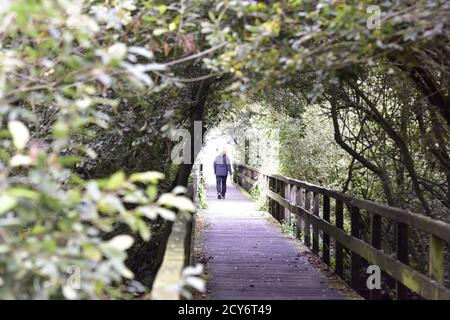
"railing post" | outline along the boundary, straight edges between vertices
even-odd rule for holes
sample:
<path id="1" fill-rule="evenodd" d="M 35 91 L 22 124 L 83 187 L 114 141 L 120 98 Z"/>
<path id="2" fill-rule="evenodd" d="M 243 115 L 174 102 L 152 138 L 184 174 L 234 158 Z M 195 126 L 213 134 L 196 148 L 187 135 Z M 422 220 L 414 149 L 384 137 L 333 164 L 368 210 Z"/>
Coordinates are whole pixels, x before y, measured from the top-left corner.
<path id="1" fill-rule="evenodd" d="M 244 182 L 245 180 L 243 178 L 244 173 L 244 169 L 241 165 L 240 168 L 240 173 L 241 175 L 240 179 L 240 183 L 241 187 L 244 187 Z"/>
<path id="2" fill-rule="evenodd" d="M 397 257 L 399 261 L 403 263 L 408 264 L 408 226 L 402 223 L 397 223 Z M 396 280 L 396 294 L 398 300 L 402 300 L 407 298 L 408 289 L 400 282 Z"/>
<path id="3" fill-rule="evenodd" d="M 323 253 L 323 260 L 325 264 L 330 265 L 330 238 L 328 234 L 324 232 L 323 233 L 322 251 Z M 328 222 L 330 222 L 330 198 L 327 196 L 323 196 L 323 219 Z"/>
<path id="4" fill-rule="evenodd" d="M 360 268 L 361 264 L 361 257 L 353 251 L 351 253 L 351 284 L 352 288 L 357 289 L 355 290 L 361 289 Z M 351 236 L 356 238 L 360 238 L 360 209 L 352 205 L 351 210 Z"/>
<path id="5" fill-rule="evenodd" d="M 305 190 L 305 209 L 307 212 L 308 213 L 306 221 L 304 221 L 304 240 L 305 244 L 309 249 L 311 244 L 310 226 L 309 219 L 308 215 L 312 213 L 310 211 L 311 209 L 311 196 L 310 198 L 311 193 L 309 190 Z"/>
<path id="6" fill-rule="evenodd" d="M 266 188 L 270 190 L 270 177 L 265 174 L 263 174 L 264 188 Z M 271 198 L 266 194 L 265 198 L 266 200 L 267 205 L 267 209 L 270 215 L 271 211 L 270 206 L 270 202 Z"/>
<path id="7" fill-rule="evenodd" d="M 335 273 L 342 278 L 343 276 L 343 247 L 336 239 L 336 248 L 335 269 Z M 336 212 L 335 221 L 336 227 L 342 230 L 344 229 L 343 226 L 343 204 L 340 200 L 336 200 Z"/>
<path id="8" fill-rule="evenodd" d="M 291 190 L 292 188 L 291 184 L 287 183 L 285 183 L 284 186 L 284 194 L 285 199 L 286 199 L 290 202 L 292 202 Z M 284 208 L 284 217 L 290 221 L 291 216 L 288 208 Z"/>
<path id="9" fill-rule="evenodd" d="M 274 200 L 272 200 L 272 215 L 278 222 L 279 220 L 279 203 Z M 274 193 L 279 194 L 278 190 L 279 186 L 278 180 L 276 178 L 272 178 L 272 188 Z"/>
<path id="10" fill-rule="evenodd" d="M 279 188 L 278 193 L 282 198 L 286 198 L 286 183 L 283 181 L 279 180 Z M 280 203 L 279 206 L 279 219 L 280 223 L 284 220 L 286 219 L 286 210 Z"/>
<path id="11" fill-rule="evenodd" d="M 295 185 L 290 185 L 290 202 L 296 205 L 297 204 L 296 199 L 297 201 L 297 186 Z M 295 219 L 296 217 L 296 216 L 293 212 L 289 211 L 289 214 L 292 219 Z"/>
<path id="12" fill-rule="evenodd" d="M 249 189 L 249 183 L 247 179 L 245 179 L 245 188 L 243 188 L 247 191 L 249 191 L 250 187 Z M 249 169 L 247 168 L 245 168 L 245 177 L 249 178 Z"/>
<path id="13" fill-rule="evenodd" d="M 376 214 L 371 214 L 371 243 L 373 247 L 377 249 L 381 249 L 381 227 L 382 223 L 381 216 L 380 216 Z M 379 299 L 380 295 L 380 290 L 376 289 L 372 289 L 371 291 L 370 289 L 370 299 L 373 300 Z"/>
<path id="14" fill-rule="evenodd" d="M 317 255 L 319 254 L 319 230 L 316 224 L 313 224 L 313 250 L 312 248 L 313 252 Z M 313 210 L 312 214 L 318 217 L 319 217 L 320 205 L 320 194 L 314 191 L 313 196 Z"/>
<path id="15" fill-rule="evenodd" d="M 269 198 L 269 204 L 268 202 L 269 212 L 272 216 L 272 217 L 276 218 L 275 213 L 275 202 L 273 199 Z M 269 190 L 275 192 L 275 179 L 272 177 L 268 176 L 269 188 Z"/>
<path id="16" fill-rule="evenodd" d="M 304 189 L 300 188 L 298 188 L 296 194 L 296 204 L 301 207 L 303 208 L 304 206 Z M 297 217 L 297 226 L 296 224 L 297 230 L 297 238 L 300 239 L 301 239 L 302 229 L 303 225 L 301 215 L 298 214 Z"/>
<path id="17" fill-rule="evenodd" d="M 280 204 L 277 202 L 275 202 L 275 219 L 280 222 Z M 279 195 L 280 193 L 280 182 L 279 180 L 275 178 L 275 193 Z"/>
<path id="18" fill-rule="evenodd" d="M 429 268 L 430 276 L 438 283 L 442 285 L 444 282 L 444 241 L 441 239 L 433 235 L 430 236 L 429 251 Z"/>
<path id="19" fill-rule="evenodd" d="M 374 248 L 379 249 L 381 248 L 381 216 L 380 216 L 376 214 L 371 214 L 371 243 Z"/>

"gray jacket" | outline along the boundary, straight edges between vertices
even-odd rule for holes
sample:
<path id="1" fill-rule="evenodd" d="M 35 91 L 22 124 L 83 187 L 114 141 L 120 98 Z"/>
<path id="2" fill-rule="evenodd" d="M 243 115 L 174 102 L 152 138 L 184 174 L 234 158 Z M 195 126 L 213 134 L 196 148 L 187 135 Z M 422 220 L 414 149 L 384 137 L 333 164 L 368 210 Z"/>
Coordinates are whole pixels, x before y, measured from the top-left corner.
<path id="1" fill-rule="evenodd" d="M 229 157 L 225 155 L 221 154 L 215 158 L 214 163 L 214 172 L 216 176 L 227 176 L 229 172 L 230 176 L 232 173 L 231 165 Z M 225 156 L 225 160 L 224 162 L 224 158 Z"/>

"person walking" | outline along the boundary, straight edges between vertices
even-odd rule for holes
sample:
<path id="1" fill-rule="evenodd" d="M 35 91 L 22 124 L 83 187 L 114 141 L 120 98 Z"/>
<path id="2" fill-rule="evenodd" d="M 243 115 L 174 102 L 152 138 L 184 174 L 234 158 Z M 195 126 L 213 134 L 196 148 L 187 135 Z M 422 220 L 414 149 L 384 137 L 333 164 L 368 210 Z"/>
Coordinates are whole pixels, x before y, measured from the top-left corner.
<path id="1" fill-rule="evenodd" d="M 214 163 L 214 173 L 216 176 L 216 183 L 217 195 L 218 199 L 225 199 L 226 191 L 226 184 L 228 173 L 232 175 L 231 163 L 229 157 L 226 155 L 227 151 L 225 147 L 224 147 L 221 153 L 215 158 Z"/>

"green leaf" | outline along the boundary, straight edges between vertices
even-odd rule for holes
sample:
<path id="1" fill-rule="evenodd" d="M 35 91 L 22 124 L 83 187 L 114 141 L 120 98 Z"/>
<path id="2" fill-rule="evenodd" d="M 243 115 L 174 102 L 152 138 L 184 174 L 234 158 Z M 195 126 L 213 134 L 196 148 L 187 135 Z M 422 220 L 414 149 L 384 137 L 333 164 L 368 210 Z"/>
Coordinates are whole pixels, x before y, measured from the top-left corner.
<path id="1" fill-rule="evenodd" d="M 88 245 L 83 246 L 83 255 L 88 259 L 95 262 L 99 262 L 102 258 L 102 254 L 100 250 L 95 246 L 91 244 L 86 244 Z"/>
<path id="2" fill-rule="evenodd" d="M 158 214 L 164 219 L 171 221 L 174 221 L 176 218 L 176 214 L 172 211 L 168 209 L 160 207 L 157 209 Z"/>
<path id="3" fill-rule="evenodd" d="M 35 235 L 44 234 L 47 230 L 48 229 L 44 226 L 40 224 L 39 224 L 37 225 L 36 225 L 32 228 L 31 233 L 31 234 Z"/>
<path id="4" fill-rule="evenodd" d="M 31 190 L 23 188 L 11 188 L 6 191 L 6 193 L 14 197 L 27 198 L 25 199 L 33 200 L 37 200 L 40 198 L 40 194 L 38 192 Z"/>
<path id="5" fill-rule="evenodd" d="M 149 185 L 146 189 L 146 193 L 149 198 L 150 201 L 154 201 L 156 199 L 158 191 L 157 187 L 153 185 Z"/>
<path id="6" fill-rule="evenodd" d="M 57 248 L 57 244 L 55 240 L 50 238 L 46 238 L 42 243 L 42 247 L 49 251 L 50 252 L 55 252 Z"/>
<path id="7" fill-rule="evenodd" d="M 28 166 L 32 164 L 33 163 L 33 159 L 31 157 L 21 154 L 16 154 L 10 159 L 9 164 L 12 167 L 24 166 Z"/>
<path id="8" fill-rule="evenodd" d="M 83 152 L 87 154 L 91 159 L 95 160 L 97 157 L 97 155 L 95 151 L 90 148 L 83 146 L 78 146 L 79 149 Z"/>
<path id="9" fill-rule="evenodd" d="M 156 183 L 160 180 L 164 179 L 164 174 L 156 171 L 148 171 L 146 172 L 134 173 L 131 175 L 129 180 L 132 182 L 145 182 Z"/>
<path id="10" fill-rule="evenodd" d="M 167 6 L 165 5 L 160 5 L 157 7 L 161 16 L 162 15 L 167 11 Z"/>
<path id="11" fill-rule="evenodd" d="M 107 242 L 108 245 L 118 250 L 123 251 L 124 251 L 131 247 L 134 241 L 134 240 L 131 236 L 127 235 L 120 235 L 116 236 Z"/>
<path id="12" fill-rule="evenodd" d="M 126 180 L 125 174 L 123 171 L 119 171 L 114 174 L 108 179 L 107 180 L 104 186 L 104 189 L 111 191 L 114 191 L 120 189 L 124 184 Z"/>
<path id="13" fill-rule="evenodd" d="M 137 225 L 139 234 L 144 241 L 148 241 L 149 240 L 151 235 L 150 231 L 150 227 L 142 220 L 138 220 Z"/>
<path id="14" fill-rule="evenodd" d="M 147 218 L 152 220 L 157 218 L 158 212 L 157 213 L 157 208 L 154 207 L 142 206 L 137 209 L 136 210 L 137 213 L 141 214 Z"/>
<path id="15" fill-rule="evenodd" d="M 182 211 L 194 212 L 196 210 L 195 206 L 191 200 L 186 197 L 182 196 L 177 196 L 173 194 L 168 193 L 161 195 L 157 203 L 162 204 L 170 207 L 174 207 Z"/>
<path id="16" fill-rule="evenodd" d="M 142 190 L 138 189 L 139 190 L 127 191 L 127 192 L 123 198 L 123 202 L 126 203 L 143 204 L 147 203 L 147 198 L 146 198 L 144 193 Z"/>
<path id="17" fill-rule="evenodd" d="M 79 163 L 83 160 L 83 158 L 78 156 L 72 155 L 66 155 L 68 156 L 63 156 L 59 158 L 60 162 L 60 164 L 66 167 L 74 166 L 75 165 Z"/>
<path id="18" fill-rule="evenodd" d="M 126 211 L 122 203 L 119 198 L 114 195 L 110 194 L 108 194 L 100 199 L 97 204 L 98 209 L 103 213 L 109 214 L 113 213 L 118 212 L 122 213 Z"/>
<path id="19" fill-rule="evenodd" d="M 0 160 L 5 161 L 7 161 L 9 159 L 9 155 L 4 149 L 0 148 Z"/>
<path id="20" fill-rule="evenodd" d="M 132 279 L 134 276 L 131 270 L 130 270 L 126 267 L 122 261 L 114 260 L 112 262 L 113 267 L 117 270 L 115 271 L 119 272 L 123 277 L 130 279 Z"/>
<path id="21" fill-rule="evenodd" d="M 200 292 L 205 292 L 206 288 L 205 286 L 205 282 L 202 278 L 198 277 L 189 276 L 184 279 L 185 285 L 191 287 Z"/>
<path id="22" fill-rule="evenodd" d="M 158 28 L 153 31 L 153 35 L 158 36 L 159 36 L 169 31 L 167 28 Z"/>
<path id="23" fill-rule="evenodd" d="M 8 124 L 8 128 L 12 136 L 14 146 L 19 150 L 20 150 L 24 149 L 29 140 L 30 136 L 28 128 L 21 122 L 19 121 L 10 121 Z"/>
<path id="24" fill-rule="evenodd" d="M 61 139 L 66 137 L 69 133 L 69 127 L 67 123 L 62 120 L 58 120 L 53 126 L 52 130 L 53 134 L 53 136 L 57 139 Z"/>
<path id="25" fill-rule="evenodd" d="M 8 212 L 13 209 L 17 206 L 18 202 L 17 198 L 7 194 L 5 194 L 0 196 L 0 216 L 5 213 Z"/>
<path id="26" fill-rule="evenodd" d="M 103 64 L 110 66 L 118 66 L 121 61 L 126 57 L 127 52 L 127 48 L 126 44 L 119 42 L 117 42 L 111 46 L 106 50 L 98 50 L 96 55 L 100 56 L 101 60 L 102 60 Z"/>
<path id="27" fill-rule="evenodd" d="M 171 22 L 169 25 L 169 29 L 170 31 L 174 31 L 177 27 L 177 23 L 175 22 Z"/>

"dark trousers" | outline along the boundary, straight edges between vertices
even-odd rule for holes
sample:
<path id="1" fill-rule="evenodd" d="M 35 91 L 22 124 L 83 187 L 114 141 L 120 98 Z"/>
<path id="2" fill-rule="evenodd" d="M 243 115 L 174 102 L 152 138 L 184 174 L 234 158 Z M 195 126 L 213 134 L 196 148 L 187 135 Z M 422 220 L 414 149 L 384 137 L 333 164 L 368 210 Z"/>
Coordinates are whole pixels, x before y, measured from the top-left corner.
<path id="1" fill-rule="evenodd" d="M 226 192 L 226 184 L 227 176 L 216 176 L 216 185 L 217 193 L 222 195 L 224 196 Z"/>

